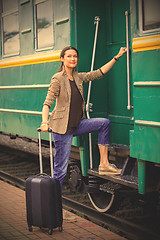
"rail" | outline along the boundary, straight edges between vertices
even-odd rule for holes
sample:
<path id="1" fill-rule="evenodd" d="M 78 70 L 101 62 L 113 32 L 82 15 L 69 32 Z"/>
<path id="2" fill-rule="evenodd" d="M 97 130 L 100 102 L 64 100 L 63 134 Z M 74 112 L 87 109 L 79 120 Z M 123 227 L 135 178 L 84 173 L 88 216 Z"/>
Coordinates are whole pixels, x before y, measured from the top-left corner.
<path id="1" fill-rule="evenodd" d="M 77 199 L 73 200 L 72 196 L 68 197 L 68 191 L 66 197 L 63 193 L 62 199 L 63 203 L 63 208 L 64 208 L 90 220 L 95 222 L 95 223 L 111 229 L 119 233 L 127 238 L 131 240 L 154 239 L 154 240 L 158 239 L 159 235 L 155 229 L 155 224 L 156 218 L 153 224 L 155 230 L 153 231 L 150 224 L 150 229 L 140 224 L 140 222 L 135 223 L 128 220 L 123 219 L 123 217 L 115 216 L 107 213 L 101 213 L 83 203 L 79 203 L 79 196 L 83 194 L 81 192 Z M 31 155 L 30 151 L 24 154 L 24 151 L 15 150 L 11 151 L 11 148 L 7 149 L 7 147 L 1 146 L 0 163 L 1 161 L 0 170 L 0 179 L 8 182 L 25 190 L 25 177 L 32 175 L 35 170 L 33 166 L 37 166 L 37 162 L 35 160 L 35 154 Z M 33 165 L 32 157 L 36 163 Z M 124 215 L 124 209 L 122 209 L 122 216 Z M 17 156 L 19 156 L 19 160 L 17 162 Z M 128 212 L 129 216 L 133 212 Z M 140 221 L 144 223 L 144 219 Z M 16 177 L 20 174 L 21 177 Z M 138 217 L 137 212 L 136 213 L 136 217 Z M 153 216 L 151 219 L 153 223 Z M 30 159 L 30 164 L 28 160 L 28 159 Z M 38 166 L 36 169 L 38 172 Z M 75 192 L 73 196 L 75 198 Z M 38 152 L 36 154 L 38 157 Z M 49 173 L 49 167 L 48 170 Z M 48 162 L 47 165 L 48 167 Z"/>
<path id="2" fill-rule="evenodd" d="M 99 212 L 94 209 L 76 201 L 68 197 L 64 196 L 62 196 L 62 200 L 63 208 L 64 208 L 77 214 L 95 223 L 104 227 L 108 227 L 113 230 L 119 232 L 131 240 L 153 239 L 157 240 L 159 236 L 155 233 L 146 228 L 122 219 L 118 217 L 113 216 L 109 214 Z M 8 182 L 14 185 L 19 187 L 23 190 L 25 190 L 25 180 L 22 179 L 0 170 L 0 179 Z"/>

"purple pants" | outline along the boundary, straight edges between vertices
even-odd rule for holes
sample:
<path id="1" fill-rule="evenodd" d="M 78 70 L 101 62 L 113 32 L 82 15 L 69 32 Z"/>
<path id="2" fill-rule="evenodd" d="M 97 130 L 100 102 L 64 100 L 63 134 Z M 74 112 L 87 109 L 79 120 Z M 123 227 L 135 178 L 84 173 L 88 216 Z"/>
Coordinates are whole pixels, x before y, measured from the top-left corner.
<path id="1" fill-rule="evenodd" d="M 85 119 L 81 120 L 78 126 L 75 131 L 71 134 L 63 134 L 53 133 L 53 137 L 55 146 L 54 169 L 54 177 L 58 179 L 59 180 L 61 185 L 62 190 L 62 186 L 63 180 L 67 172 L 67 170 L 69 159 L 72 141 L 73 136 L 78 136 L 89 133 L 97 131 L 99 131 L 98 138 L 98 145 L 109 145 L 110 124 L 110 120 L 105 118 L 92 118 L 90 119 Z"/>

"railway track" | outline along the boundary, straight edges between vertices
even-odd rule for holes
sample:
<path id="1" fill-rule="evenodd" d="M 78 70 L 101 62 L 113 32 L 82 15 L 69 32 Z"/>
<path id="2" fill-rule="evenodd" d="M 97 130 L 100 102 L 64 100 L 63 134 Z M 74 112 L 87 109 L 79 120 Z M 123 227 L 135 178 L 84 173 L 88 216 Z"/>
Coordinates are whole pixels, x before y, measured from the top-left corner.
<path id="1" fill-rule="evenodd" d="M 64 187 L 63 202 L 63 207 L 72 212 L 88 219 L 106 228 L 108 228 L 125 237 L 128 239 L 135 240 L 151 239 L 154 240 L 159 239 L 159 229 L 150 229 L 139 222 L 143 221 L 144 216 L 136 216 L 136 222 L 132 221 L 131 212 L 132 211 L 128 212 L 129 217 L 126 217 L 126 213 L 124 209 L 120 209 L 118 214 L 110 214 L 100 213 L 95 210 L 92 206 L 88 199 L 87 194 L 74 193 L 74 199 L 71 192 L 67 191 L 68 187 L 66 186 Z M 12 184 L 25 190 L 25 179 L 30 176 L 39 173 L 38 155 L 36 152 L 29 153 L 27 149 L 26 151 L 22 148 L 18 150 L 15 148 L 11 148 L 8 146 L 0 145 L 0 179 L 8 182 Z M 50 174 L 49 157 L 48 153 L 48 148 L 43 147 L 45 157 L 44 158 L 44 172 Z M 157 224 L 156 220 L 154 218 L 155 224 Z M 154 225 L 152 219 L 152 225 Z M 81 199 L 81 202 L 78 200 Z"/>

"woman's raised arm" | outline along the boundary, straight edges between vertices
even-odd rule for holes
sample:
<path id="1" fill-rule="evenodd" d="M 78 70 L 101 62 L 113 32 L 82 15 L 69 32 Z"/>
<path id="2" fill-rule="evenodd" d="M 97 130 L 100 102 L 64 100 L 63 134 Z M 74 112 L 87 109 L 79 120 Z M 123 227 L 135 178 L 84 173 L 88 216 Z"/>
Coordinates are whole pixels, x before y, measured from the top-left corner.
<path id="1" fill-rule="evenodd" d="M 101 67 L 101 69 L 104 75 L 105 74 L 114 66 L 114 65 L 118 60 L 120 57 L 124 55 L 125 52 L 126 54 L 127 48 L 125 47 L 121 47 L 118 54 L 111 60 L 107 63 Z"/>

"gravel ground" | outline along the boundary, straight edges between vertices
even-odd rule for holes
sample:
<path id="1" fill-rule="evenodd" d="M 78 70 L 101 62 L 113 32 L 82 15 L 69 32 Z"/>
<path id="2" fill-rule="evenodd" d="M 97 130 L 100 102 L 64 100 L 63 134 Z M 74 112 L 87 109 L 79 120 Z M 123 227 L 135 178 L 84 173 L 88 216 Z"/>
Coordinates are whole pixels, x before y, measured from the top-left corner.
<path id="1" fill-rule="evenodd" d="M 38 155 L 39 151 L 38 150 L 38 140 L 36 139 L 32 139 L 24 137 L 20 137 L 15 135 L 11 135 L 6 133 L 1 132 L 0 135 L 0 145 L 6 146 L 15 149 L 20 150 L 25 152 L 29 152 L 33 154 Z M 42 145 L 42 154 L 43 156 L 48 158 L 49 156 L 49 148 L 47 147 L 43 147 Z M 54 153 L 54 148 L 53 151 Z"/>

